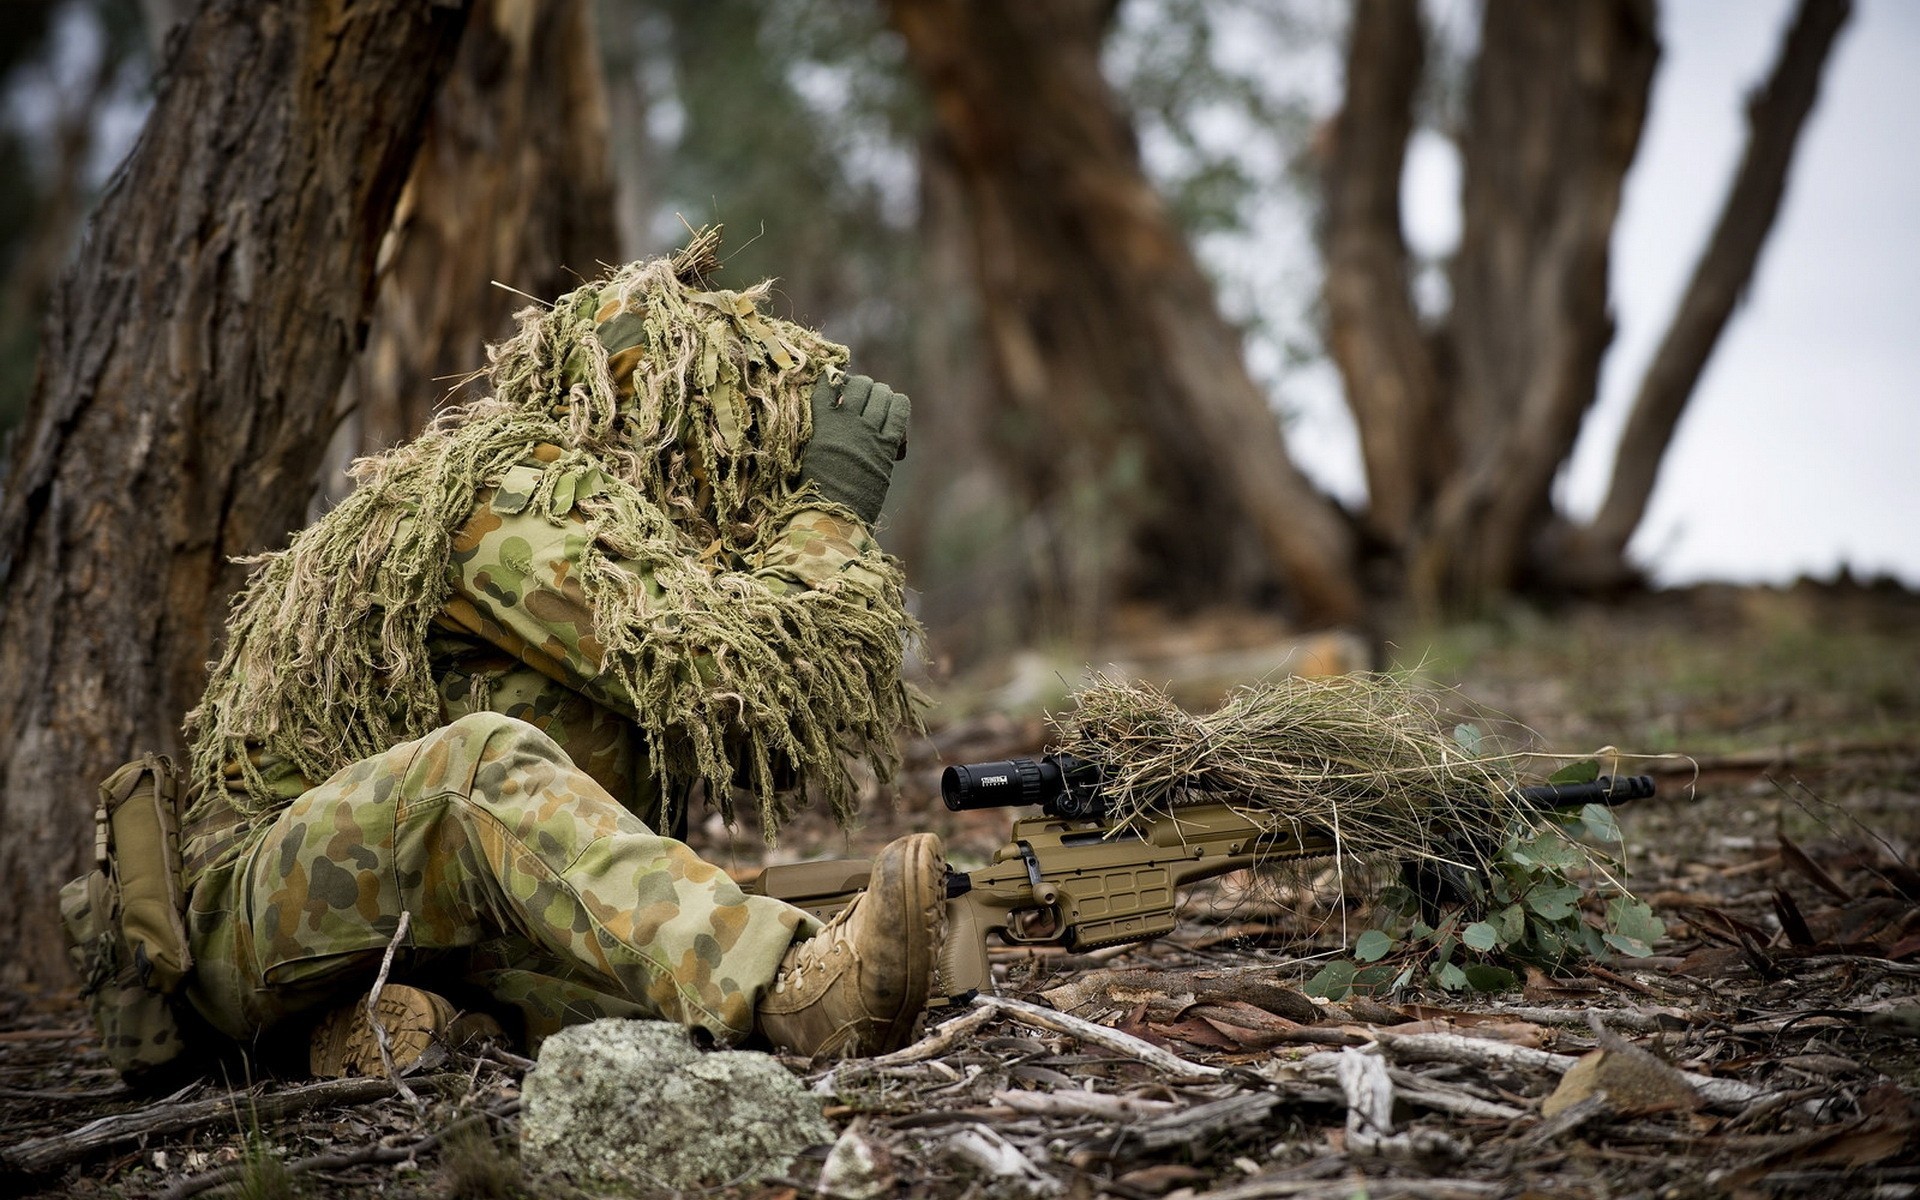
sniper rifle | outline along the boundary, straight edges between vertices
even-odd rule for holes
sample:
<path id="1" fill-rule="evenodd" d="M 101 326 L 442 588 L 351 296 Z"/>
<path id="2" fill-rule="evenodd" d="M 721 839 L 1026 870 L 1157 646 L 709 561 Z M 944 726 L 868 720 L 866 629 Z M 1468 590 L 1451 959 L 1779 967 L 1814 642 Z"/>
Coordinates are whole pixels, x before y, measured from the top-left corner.
<path id="1" fill-rule="evenodd" d="M 1281 819 L 1259 820 L 1240 807 L 1194 792 L 1170 811 L 1142 812 L 1124 820 L 1111 820 L 1098 768 L 1068 754 L 947 767 L 942 778 L 942 799 L 950 811 L 1033 806 L 1040 814 L 1015 818 L 1010 839 L 985 866 L 967 873 L 948 867 L 946 931 L 933 1007 L 963 1003 L 990 983 L 987 934 L 1013 946 L 1057 945 L 1078 952 L 1155 938 L 1174 929 L 1177 887 L 1269 862 L 1332 855 L 1340 848 L 1331 831 Z M 841 859 L 771 866 L 743 887 L 750 892 L 785 900 L 826 921 L 845 907 L 867 886 L 869 859 Z M 1651 777 L 1600 777 L 1590 782 L 1525 788 L 1517 794 L 1535 807 L 1559 809 L 1597 803 L 1610 806 L 1655 794 Z"/>

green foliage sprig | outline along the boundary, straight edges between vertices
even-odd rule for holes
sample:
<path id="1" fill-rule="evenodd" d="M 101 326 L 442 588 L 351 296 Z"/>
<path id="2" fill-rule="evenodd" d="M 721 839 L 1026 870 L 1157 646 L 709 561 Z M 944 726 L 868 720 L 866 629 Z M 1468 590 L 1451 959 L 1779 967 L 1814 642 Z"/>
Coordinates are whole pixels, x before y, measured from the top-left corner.
<path id="1" fill-rule="evenodd" d="M 1591 803 L 1575 813 L 1543 813 L 1538 824 L 1511 827 L 1480 868 L 1463 870 L 1448 881 L 1467 897 L 1428 922 L 1419 897 L 1411 887 L 1396 885 L 1383 889 L 1379 897 L 1380 924 L 1356 937 L 1349 957 L 1329 961 L 1305 986 L 1309 994 L 1339 1000 L 1355 994 L 1395 995 L 1414 987 L 1432 986 L 1450 992 L 1502 992 L 1516 987 L 1526 966 L 1561 972 L 1582 958 L 1606 962 L 1615 954 L 1645 958 L 1665 929 L 1650 907 L 1610 881 L 1623 837 L 1611 808 Z M 1598 763 L 1587 759 L 1556 772 L 1548 782 L 1559 785 L 1589 782 L 1598 777 Z M 1597 888 L 1576 881 L 1576 873 L 1600 877 Z"/>

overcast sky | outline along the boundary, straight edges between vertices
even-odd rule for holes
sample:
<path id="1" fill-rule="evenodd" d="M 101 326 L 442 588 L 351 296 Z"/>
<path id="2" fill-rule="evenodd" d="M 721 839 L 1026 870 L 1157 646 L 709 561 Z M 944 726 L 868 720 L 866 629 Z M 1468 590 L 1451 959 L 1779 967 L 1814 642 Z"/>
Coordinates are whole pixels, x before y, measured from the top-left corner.
<path id="1" fill-rule="evenodd" d="M 1920 6 L 1905 0 L 1861 0 L 1830 61 L 1820 99 L 1802 136 L 1784 205 L 1746 300 L 1723 336 L 1668 454 L 1649 513 L 1632 548 L 1666 582 L 1727 578 L 1782 581 L 1804 572 L 1827 577 L 1844 561 L 1858 573 L 1889 572 L 1920 585 L 1920 345 L 1915 290 L 1920 281 L 1920 166 L 1911 129 L 1920 112 Z M 1743 97 L 1768 71 L 1791 6 L 1783 0 L 1676 0 L 1661 9 L 1662 56 L 1646 136 L 1628 185 L 1615 247 L 1616 345 L 1606 364 L 1601 396 L 1565 485 L 1574 509 L 1591 512 L 1601 497 L 1619 427 L 1717 211 L 1745 137 Z"/>
<path id="2" fill-rule="evenodd" d="M 1734 577 L 1781 580 L 1805 571 L 1827 576 L 1843 561 L 1860 573 L 1887 571 L 1920 585 L 1920 307 L 1920 157 L 1915 156 L 1912 123 L 1920 114 L 1920 6 L 1905 0 L 1861 0 L 1838 45 L 1794 164 L 1785 204 L 1749 295 L 1724 336 L 1681 425 L 1635 549 L 1667 580 Z M 1614 436 L 1715 213 L 1745 134 L 1740 98 L 1766 72 L 1791 5 L 1743 0 L 1683 0 L 1665 6 L 1662 23 L 1663 57 L 1646 141 L 1627 191 L 1615 262 L 1621 328 L 1590 434 Z M 1589 436 L 1569 479 L 1573 503 L 1597 506 L 1609 458 Z"/>
<path id="3" fill-rule="evenodd" d="M 1920 586 L 1920 302 L 1920 163 L 1911 126 L 1920 116 L 1920 7 L 1911 0 L 1859 0 L 1827 69 L 1821 96 L 1802 136 L 1783 208 L 1748 295 L 1724 334 L 1681 423 L 1632 551 L 1665 584 L 1717 579 L 1786 582 L 1803 573 L 1829 578 L 1843 561 L 1861 576 L 1885 572 Z M 1615 243 L 1613 290 L 1618 335 L 1605 365 L 1601 396 L 1561 487 L 1574 512 L 1587 516 L 1599 503 L 1632 395 L 1702 248 L 1745 139 L 1743 98 L 1768 72 L 1791 6 L 1788 0 L 1670 0 L 1661 6 L 1662 53 L 1647 130 L 1628 183 Z M 1295 376 L 1288 391 L 1300 412 L 1292 438 L 1305 467 L 1348 497 L 1360 486 L 1357 453 L 1332 380 Z M 1409 239 L 1421 251 L 1443 253 L 1457 239 L 1459 171 L 1450 147 L 1431 135 L 1412 147 L 1404 196 Z M 1468 12 L 1463 0 L 1439 0 L 1443 24 Z"/>

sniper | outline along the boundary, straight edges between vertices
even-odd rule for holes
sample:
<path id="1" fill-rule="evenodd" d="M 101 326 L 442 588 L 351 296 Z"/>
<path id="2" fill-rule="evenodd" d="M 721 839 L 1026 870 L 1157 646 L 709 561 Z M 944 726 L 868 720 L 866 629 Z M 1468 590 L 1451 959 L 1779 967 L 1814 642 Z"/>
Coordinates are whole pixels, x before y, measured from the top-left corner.
<path id="1" fill-rule="evenodd" d="M 900 569 L 871 536 L 909 427 L 909 398 L 849 369 L 847 349 L 766 311 L 767 283 L 736 292 L 711 288 L 712 236 L 675 255 L 629 265 L 519 317 L 518 333 L 492 350 L 485 397 L 446 411 L 417 439 L 354 464 L 355 493 L 259 565 L 232 609 L 222 655 L 184 730 L 189 757 L 176 780 L 164 759 L 129 765 L 103 788 L 101 869 L 62 894 L 70 941 L 115 1064 L 134 1077 L 177 1069 L 190 1046 L 244 1047 L 264 1059 L 297 1046 L 316 1075 L 380 1072 L 382 1051 L 365 995 L 385 969 L 377 1023 L 402 1069 L 436 1039 L 503 1031 L 529 1046 L 566 1025 L 612 1016 L 673 1020 L 722 1044 L 755 1044 L 820 1056 L 882 1053 L 907 1041 L 928 997 L 943 920 L 943 847 L 934 834 L 908 835 L 881 852 L 862 898 L 829 921 L 739 886 L 673 836 L 700 788 L 730 815 L 734 793 L 753 796 L 770 831 L 809 793 L 851 818 L 850 758 L 891 776 L 897 727 L 916 718 L 900 669 L 910 630 Z M 173 829 L 164 798 L 178 794 L 183 814 Z"/>

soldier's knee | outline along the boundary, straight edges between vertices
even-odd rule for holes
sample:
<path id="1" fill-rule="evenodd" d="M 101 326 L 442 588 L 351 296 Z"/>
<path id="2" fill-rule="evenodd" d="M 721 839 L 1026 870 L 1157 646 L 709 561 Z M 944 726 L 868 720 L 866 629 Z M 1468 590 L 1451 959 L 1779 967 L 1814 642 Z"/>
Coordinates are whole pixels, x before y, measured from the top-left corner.
<path id="1" fill-rule="evenodd" d="M 534 725 L 502 714 L 484 711 L 463 716 L 422 740 L 401 785 L 407 795 L 469 797 L 476 791 L 498 791 L 504 778 L 525 776 L 530 772 L 544 775 L 569 761 L 556 742 Z"/>
<path id="2" fill-rule="evenodd" d="M 445 727 L 443 734 L 463 747 L 478 760 L 486 760 L 517 752 L 527 752 L 542 758 L 553 758 L 562 754 L 556 742 L 539 728 L 525 721 L 498 712 L 482 711 L 464 715 Z"/>

